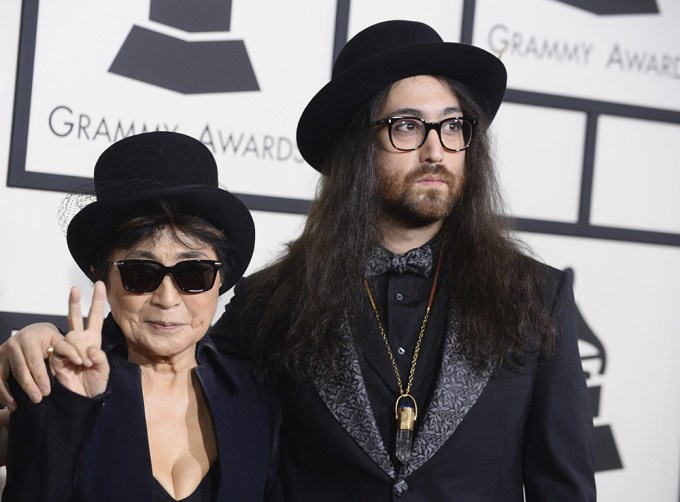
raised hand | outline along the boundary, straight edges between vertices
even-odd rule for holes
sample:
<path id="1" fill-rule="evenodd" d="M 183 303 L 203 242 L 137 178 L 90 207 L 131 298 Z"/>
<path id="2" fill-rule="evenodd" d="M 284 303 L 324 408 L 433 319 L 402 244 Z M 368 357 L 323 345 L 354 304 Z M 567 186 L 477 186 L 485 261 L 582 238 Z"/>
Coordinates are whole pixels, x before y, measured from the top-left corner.
<path id="1" fill-rule="evenodd" d="M 106 296 L 106 289 L 103 282 L 97 281 L 95 285 L 86 328 L 84 326 L 80 303 L 81 299 L 79 287 L 72 287 L 69 297 L 69 307 L 67 319 L 69 330 L 66 336 L 53 346 L 53 350 L 49 359 L 50 369 L 57 380 L 71 391 L 87 397 L 93 397 L 105 391 L 109 375 L 109 366 L 105 353 L 101 350 L 102 330 L 104 318 L 104 308 Z"/>

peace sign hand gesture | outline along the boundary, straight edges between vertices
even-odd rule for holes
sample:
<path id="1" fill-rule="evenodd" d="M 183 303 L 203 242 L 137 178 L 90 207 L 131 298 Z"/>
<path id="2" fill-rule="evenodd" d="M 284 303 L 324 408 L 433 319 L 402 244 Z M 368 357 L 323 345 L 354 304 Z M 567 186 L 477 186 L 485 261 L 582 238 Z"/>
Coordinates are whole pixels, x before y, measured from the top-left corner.
<path id="1" fill-rule="evenodd" d="M 106 288 L 103 282 L 97 281 L 94 286 L 92 301 L 87 320 L 87 328 L 84 329 L 80 302 L 81 298 L 79 287 L 72 287 L 69 297 L 68 322 L 69 332 L 59 343 L 55 344 L 49 362 L 51 372 L 60 383 L 73 392 L 88 397 L 94 397 L 102 393 L 106 390 L 109 374 L 109 365 L 105 353 L 101 350 L 102 332 L 106 294 Z"/>

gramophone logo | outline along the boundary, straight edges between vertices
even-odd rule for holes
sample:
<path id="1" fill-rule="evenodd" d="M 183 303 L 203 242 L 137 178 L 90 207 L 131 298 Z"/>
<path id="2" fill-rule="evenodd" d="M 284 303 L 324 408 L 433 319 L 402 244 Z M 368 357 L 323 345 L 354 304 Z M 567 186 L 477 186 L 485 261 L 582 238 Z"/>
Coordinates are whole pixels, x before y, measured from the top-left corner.
<path id="1" fill-rule="evenodd" d="M 259 86 L 243 40 L 185 40 L 134 24 L 108 71 L 116 74 L 185 94 L 217 93 L 259 90 Z M 209 33 L 214 36 L 215 32 L 227 34 L 230 28 L 232 0 L 150 0 L 150 20 L 154 22 L 192 34 Z"/>
<path id="2" fill-rule="evenodd" d="M 611 425 L 602 422 L 600 415 L 600 404 L 607 359 L 606 351 L 603 345 L 589 326 L 577 307 L 577 323 L 578 337 L 581 343 L 581 359 L 587 382 L 592 405 L 594 422 L 595 458 L 595 472 L 618 469 L 623 467 L 615 441 Z M 567 273 L 574 277 L 573 269 L 566 269 Z"/>
<path id="3" fill-rule="evenodd" d="M 656 0 L 556 0 L 562 3 L 585 10 L 594 14 L 603 15 L 632 14 L 657 14 L 659 11 Z"/>

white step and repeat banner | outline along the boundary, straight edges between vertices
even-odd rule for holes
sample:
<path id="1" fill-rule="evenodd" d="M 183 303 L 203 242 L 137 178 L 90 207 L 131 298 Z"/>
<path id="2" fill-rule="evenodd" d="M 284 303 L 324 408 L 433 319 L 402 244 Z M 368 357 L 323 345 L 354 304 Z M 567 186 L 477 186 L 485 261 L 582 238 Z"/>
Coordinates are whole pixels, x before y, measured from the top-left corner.
<path id="1" fill-rule="evenodd" d="M 250 273 L 267 263 L 300 231 L 319 176 L 301 158 L 295 143 L 296 120 L 310 97 L 329 79 L 333 59 L 348 37 L 372 23 L 389 19 L 413 19 L 431 24 L 446 40 L 472 43 L 501 56 L 509 72 L 508 93 L 493 127 L 499 170 L 509 205 L 524 238 L 544 261 L 573 273 L 580 318 L 581 354 L 594 406 L 599 499 L 606 502 L 680 501 L 680 238 L 680 4 L 675 0 L 369 0 L 211 0 L 198 3 L 187 0 L 1 0 L 0 5 L 0 226 L 0 338 L 28 323 L 41 319 L 63 322 L 69 285 L 90 286 L 69 256 L 56 214 L 65 194 L 88 184 L 96 157 L 115 140 L 147 130 L 174 130 L 194 136 L 210 147 L 219 162 L 221 182 L 244 199 L 255 214 L 258 241 Z"/>

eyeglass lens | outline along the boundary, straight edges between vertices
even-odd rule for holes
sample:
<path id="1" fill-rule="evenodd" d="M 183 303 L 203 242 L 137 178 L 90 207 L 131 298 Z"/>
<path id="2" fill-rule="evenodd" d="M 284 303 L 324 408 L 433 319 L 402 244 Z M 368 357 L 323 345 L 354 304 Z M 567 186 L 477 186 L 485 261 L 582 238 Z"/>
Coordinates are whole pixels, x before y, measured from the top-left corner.
<path id="1" fill-rule="evenodd" d="M 394 147 L 400 150 L 415 150 L 424 144 L 427 135 L 431 129 L 437 130 L 441 143 L 446 149 L 456 151 L 463 150 L 469 146 L 473 127 L 470 121 L 460 118 L 451 118 L 438 123 L 428 123 L 418 118 L 391 118 L 390 125 L 390 138 Z"/>
<path id="2" fill-rule="evenodd" d="M 189 260 L 179 262 L 173 266 L 167 267 L 158 262 L 149 260 L 126 260 L 114 262 L 118 267 L 123 285 L 126 290 L 133 292 L 148 292 L 155 291 L 160 285 L 166 274 L 171 273 L 178 287 L 186 292 L 202 292 L 210 290 L 213 286 L 221 263 L 210 260 Z"/>

